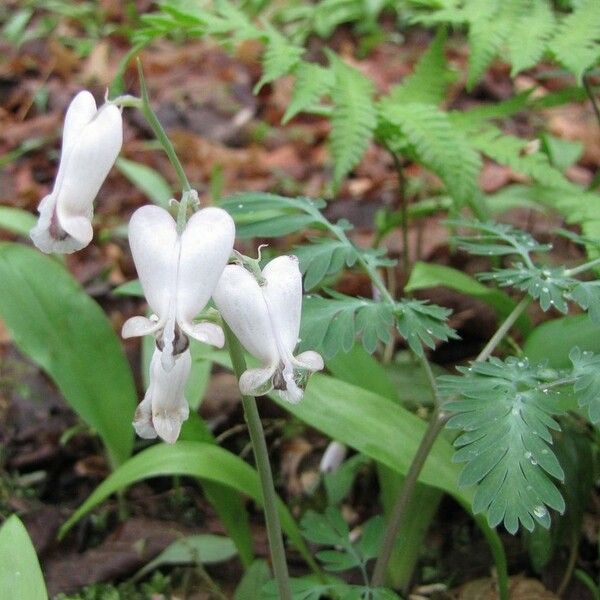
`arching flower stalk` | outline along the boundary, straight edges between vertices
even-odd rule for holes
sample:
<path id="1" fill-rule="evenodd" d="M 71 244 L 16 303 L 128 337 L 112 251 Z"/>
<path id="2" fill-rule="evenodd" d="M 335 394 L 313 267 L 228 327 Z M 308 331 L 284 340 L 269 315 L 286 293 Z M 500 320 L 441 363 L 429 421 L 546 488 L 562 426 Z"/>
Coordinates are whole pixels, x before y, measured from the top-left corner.
<path id="1" fill-rule="evenodd" d="M 133 425 L 138 436 L 147 439 L 155 439 L 157 435 L 167 443 L 174 443 L 178 439 L 182 424 L 189 416 L 189 407 L 184 392 L 191 367 L 191 354 L 188 348 L 176 357 L 173 368 L 166 371 L 162 363 L 162 352 L 156 347 L 150 365 L 150 382 L 143 400 L 138 406 L 134 418 Z"/>
<path id="2" fill-rule="evenodd" d="M 129 224 L 129 240 L 133 258 L 145 296 L 154 314 L 150 319 L 140 316 L 131 318 L 123 325 L 122 334 L 124 338 L 154 334 L 162 366 L 167 371 L 173 369 L 176 357 L 186 352 L 189 345 L 189 336 L 203 342 L 219 347 L 224 345 L 223 332 L 218 325 L 207 322 L 197 323 L 193 321 L 206 305 L 231 254 L 235 235 L 234 223 L 230 216 L 222 209 L 210 207 L 198 211 L 190 218 L 180 235 L 175 221 L 167 211 L 156 206 L 143 206 L 134 213 Z"/>
<path id="3" fill-rule="evenodd" d="M 312 350 L 294 357 L 293 352 L 298 342 L 302 300 L 302 283 L 297 258 L 293 256 L 281 256 L 269 262 L 262 271 L 259 282 L 256 277 L 240 265 L 229 265 L 224 269 L 213 295 L 214 301 L 223 318 L 248 352 L 261 361 L 261 367 L 247 370 L 241 375 L 239 382 L 240 391 L 245 395 L 257 396 L 275 389 L 282 398 L 292 403 L 297 403 L 302 399 L 304 387 L 310 374 L 323 368 L 322 356 Z"/>
<path id="4" fill-rule="evenodd" d="M 40 214 L 38 222 L 29 234 L 36 246 L 43 252 L 71 253 L 87 246 L 93 237 L 92 221 L 94 200 L 101 186 L 117 157 L 122 145 L 122 121 L 120 109 L 112 103 L 106 103 L 98 109 L 92 94 L 82 90 L 70 103 L 65 118 L 61 156 L 58 172 L 52 192 L 41 200 L 38 209 Z"/>

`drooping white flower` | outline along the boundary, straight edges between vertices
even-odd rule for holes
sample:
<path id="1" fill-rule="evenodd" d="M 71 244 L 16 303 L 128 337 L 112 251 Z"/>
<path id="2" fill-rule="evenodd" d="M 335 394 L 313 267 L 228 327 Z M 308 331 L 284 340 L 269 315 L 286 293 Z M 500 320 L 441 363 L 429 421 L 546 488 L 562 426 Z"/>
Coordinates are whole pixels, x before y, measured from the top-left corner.
<path id="1" fill-rule="evenodd" d="M 324 364 L 321 355 L 311 350 L 296 356 L 292 356 L 298 341 L 302 300 L 302 283 L 297 258 L 293 256 L 281 256 L 269 262 L 262 271 L 264 282 L 260 285 L 255 277 L 243 267 L 238 265 L 228 265 L 224 270 L 213 294 L 213 299 L 222 316 L 247 351 L 262 362 L 261 367 L 247 370 L 240 376 L 239 387 L 244 395 L 261 395 L 273 388 L 278 391 L 281 397 L 292 403 L 298 403 L 303 397 L 303 386 L 309 373 L 323 369 Z"/>
<path id="2" fill-rule="evenodd" d="M 37 225 L 29 232 L 33 242 L 43 252 L 71 253 L 87 246 L 93 237 L 92 221 L 94 200 L 101 186 L 117 157 L 122 145 L 122 121 L 120 109 L 115 105 L 107 103 L 97 109 L 95 100 L 89 92 L 83 91 L 75 96 L 68 108 L 65 119 L 60 164 L 52 192 L 41 200 L 38 209 L 40 214 Z"/>
<path id="3" fill-rule="evenodd" d="M 131 318 L 123 325 L 122 334 L 124 338 L 153 334 L 157 335 L 157 346 L 162 352 L 162 365 L 167 370 L 173 367 L 176 356 L 187 349 L 189 341 L 187 336 L 220 347 L 224 344 L 223 332 L 219 326 L 211 323 L 197 323 L 193 321 L 207 304 L 232 251 L 235 234 L 235 226 L 229 214 L 220 208 L 209 207 L 196 212 L 189 220 L 183 232 L 178 234 L 175 221 L 167 211 L 159 207 L 148 205 L 140 208 L 133 214 L 129 226 L 129 242 L 141 285 L 148 303 L 154 314 L 151 319 L 140 316 Z"/>
<path id="4" fill-rule="evenodd" d="M 158 436 L 168 443 L 174 443 L 178 439 L 182 423 L 189 417 L 189 406 L 184 394 L 185 387 L 191 367 L 191 355 L 189 348 L 175 358 L 173 369 L 165 370 L 162 363 L 162 353 L 157 347 L 152 357 L 150 367 L 149 385 L 143 401 L 138 405 L 134 418 L 133 425 L 138 436 L 147 439 L 154 439 Z"/>

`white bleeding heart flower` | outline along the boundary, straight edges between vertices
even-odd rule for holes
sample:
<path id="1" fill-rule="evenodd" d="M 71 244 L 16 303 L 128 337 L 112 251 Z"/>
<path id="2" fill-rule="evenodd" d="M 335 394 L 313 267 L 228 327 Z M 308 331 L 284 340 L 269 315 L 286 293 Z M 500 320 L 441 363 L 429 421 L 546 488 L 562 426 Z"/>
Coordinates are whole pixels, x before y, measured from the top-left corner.
<path id="1" fill-rule="evenodd" d="M 158 436 L 166 442 L 173 443 L 178 439 L 182 424 L 189 416 L 189 408 L 184 392 L 191 367 L 191 355 L 189 348 L 176 357 L 172 370 L 165 370 L 162 363 L 162 352 L 156 347 L 150 365 L 149 386 L 142 402 L 138 405 L 134 418 L 133 425 L 138 436 L 147 439 L 153 439 Z"/>
<path id="2" fill-rule="evenodd" d="M 347 446 L 340 442 L 334 440 L 330 442 L 322 456 L 319 467 L 320 472 L 325 474 L 337 471 L 345 458 L 348 450 Z"/>
<path id="3" fill-rule="evenodd" d="M 159 207 L 147 205 L 140 208 L 133 214 L 129 226 L 129 243 L 144 294 L 154 314 L 151 319 L 140 316 L 134 317 L 125 322 L 121 333 L 124 338 L 153 334 L 157 336 L 157 346 L 162 352 L 162 364 L 166 370 L 173 368 L 176 356 L 187 350 L 190 336 L 200 341 L 220 347 L 224 344 L 223 332 L 218 325 L 205 322 L 195 324 L 194 320 L 206 305 L 231 254 L 235 235 L 235 226 L 229 214 L 220 208 L 209 207 L 196 212 L 189 220 L 183 232 L 179 235 L 175 221 L 167 211 Z"/>
<path id="4" fill-rule="evenodd" d="M 92 221 L 94 200 L 101 186 L 117 157 L 122 145 L 122 119 L 120 109 L 115 105 L 107 103 L 97 109 L 95 100 L 89 92 L 83 91 L 76 95 L 70 104 L 65 117 L 60 165 L 52 192 L 41 201 L 38 208 L 40 214 L 37 225 L 30 231 L 30 236 L 36 246 L 43 252 L 71 253 L 87 246 L 93 237 Z"/>
<path id="5" fill-rule="evenodd" d="M 269 262 L 262 271 L 263 281 L 261 286 L 249 271 L 238 265 L 226 266 L 213 294 L 213 299 L 222 316 L 247 351 L 261 361 L 261 367 L 247 370 L 240 376 L 239 387 L 243 395 L 261 395 L 274 388 L 282 398 L 292 403 L 298 403 L 302 398 L 304 385 L 309 374 L 324 367 L 322 356 L 312 350 L 294 357 L 293 352 L 298 342 L 302 300 L 302 283 L 297 258 L 293 256 L 281 256 Z"/>

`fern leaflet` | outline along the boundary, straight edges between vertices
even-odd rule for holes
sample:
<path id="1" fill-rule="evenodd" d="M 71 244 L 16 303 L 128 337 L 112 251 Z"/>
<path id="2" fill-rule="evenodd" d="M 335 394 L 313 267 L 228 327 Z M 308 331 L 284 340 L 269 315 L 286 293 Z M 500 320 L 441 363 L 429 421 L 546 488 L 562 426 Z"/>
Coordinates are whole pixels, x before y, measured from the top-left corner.
<path id="1" fill-rule="evenodd" d="M 331 95 L 334 106 L 334 110 L 331 122 L 332 128 L 330 138 L 331 150 L 334 161 L 334 173 L 333 177 L 334 185 L 338 186 L 343 178 L 360 162 L 372 138 L 376 123 L 376 113 L 373 101 L 374 90 L 371 81 L 355 69 L 346 64 L 334 55 L 330 53 L 335 80 Z"/>

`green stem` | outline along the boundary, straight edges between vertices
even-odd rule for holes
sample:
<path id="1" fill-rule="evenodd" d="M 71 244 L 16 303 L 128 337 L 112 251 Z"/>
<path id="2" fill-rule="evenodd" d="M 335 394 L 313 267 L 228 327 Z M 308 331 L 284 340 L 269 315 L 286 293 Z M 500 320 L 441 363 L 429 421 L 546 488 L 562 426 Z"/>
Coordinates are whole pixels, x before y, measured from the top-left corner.
<path id="1" fill-rule="evenodd" d="M 563 274 L 568 277 L 572 277 L 592 268 L 600 264 L 600 258 L 597 258 L 582 264 L 578 266 L 571 269 L 566 269 Z"/>
<path id="2" fill-rule="evenodd" d="M 525 296 L 515 307 L 511 312 L 476 358 L 476 362 L 483 362 L 487 360 L 500 342 L 509 331 L 517 320 L 529 305 L 531 302 L 531 297 Z"/>
<path id="3" fill-rule="evenodd" d="M 434 412 L 411 464 L 403 485 L 397 498 L 389 520 L 379 556 L 377 558 L 372 578 L 372 587 L 376 588 L 381 587 L 384 583 L 386 569 L 392 554 L 398 532 L 403 525 L 407 514 L 407 509 L 409 505 L 420 474 L 430 452 L 439 434 L 443 429 L 448 417 L 437 408 Z"/>
<path id="4" fill-rule="evenodd" d="M 587 75 L 584 75 L 582 79 L 584 88 L 590 100 L 597 120 L 600 126 L 600 107 L 597 101 L 595 96 L 591 85 L 589 82 Z"/>
<path id="5" fill-rule="evenodd" d="M 403 170 L 403 166 L 398 156 L 393 151 L 391 153 L 398 179 L 398 194 L 400 205 L 402 224 L 401 222 L 403 250 L 402 263 L 405 278 L 408 278 L 408 274 L 410 269 L 409 240 L 408 242 L 408 208 L 405 190 L 405 180 Z"/>
<path id="6" fill-rule="evenodd" d="M 262 490 L 264 512 L 273 568 L 279 591 L 279 599 L 284 600 L 292 600 L 292 596 L 282 534 L 277 506 L 277 501 L 265 438 L 255 398 L 251 396 L 242 395 L 242 401 L 245 417 L 247 422 Z M 226 323 L 222 323 L 235 375 L 239 379 L 241 375 L 246 369 L 244 354 L 240 343 Z"/>

